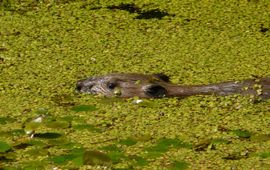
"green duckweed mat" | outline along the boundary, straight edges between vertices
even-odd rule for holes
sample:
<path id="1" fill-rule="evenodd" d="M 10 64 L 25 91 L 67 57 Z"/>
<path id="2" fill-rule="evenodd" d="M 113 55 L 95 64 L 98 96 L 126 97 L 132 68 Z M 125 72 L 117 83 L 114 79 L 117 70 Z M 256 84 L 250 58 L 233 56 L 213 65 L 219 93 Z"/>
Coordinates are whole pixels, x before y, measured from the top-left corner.
<path id="1" fill-rule="evenodd" d="M 158 73 L 165 73 L 171 77 L 172 82 L 182 84 L 205 84 L 229 80 L 241 80 L 256 76 L 260 77 L 270 75 L 270 1 L 266 0 L 219 1 L 211 0 L 168 0 L 164 1 L 156 0 L 115 1 L 111 0 L 27 0 L 1 0 L 0 6 L 0 169 L 154 169 L 270 169 L 270 101 L 254 102 L 249 97 L 233 96 L 222 97 L 210 96 L 195 96 L 184 99 L 172 98 L 145 100 L 139 104 L 135 104 L 134 99 L 110 99 L 75 93 L 76 80 L 92 76 L 115 72 Z"/>

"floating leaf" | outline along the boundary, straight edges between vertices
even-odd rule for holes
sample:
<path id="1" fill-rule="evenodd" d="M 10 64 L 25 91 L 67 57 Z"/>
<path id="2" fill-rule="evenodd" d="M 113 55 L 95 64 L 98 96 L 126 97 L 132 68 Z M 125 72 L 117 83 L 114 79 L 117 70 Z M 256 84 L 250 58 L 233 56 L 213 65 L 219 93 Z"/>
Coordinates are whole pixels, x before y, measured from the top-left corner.
<path id="1" fill-rule="evenodd" d="M 169 168 L 171 170 L 183 170 L 188 168 L 189 164 L 187 162 L 183 161 L 174 161 Z"/>
<path id="2" fill-rule="evenodd" d="M 155 150 L 155 148 L 152 149 L 151 147 L 152 150 L 147 151 L 147 157 L 150 158 L 154 158 L 159 157 L 163 155 L 163 153 L 164 153 L 168 150 L 161 151 L 163 152 Z"/>
<path id="3" fill-rule="evenodd" d="M 144 166 L 148 165 L 149 162 L 144 158 L 136 155 L 131 155 L 133 156 L 129 156 L 129 159 L 132 159 L 136 161 L 136 165 L 140 166 Z"/>
<path id="4" fill-rule="evenodd" d="M 11 146 L 5 142 L 1 141 L 0 142 L 0 153 L 3 153 L 9 151 L 11 148 Z"/>
<path id="5" fill-rule="evenodd" d="M 258 154 L 259 157 L 264 158 L 269 158 L 270 156 L 270 152 L 262 152 Z"/>
<path id="6" fill-rule="evenodd" d="M 72 161 L 76 166 L 80 166 L 84 165 L 83 155 L 78 155 L 78 156 L 73 158 Z"/>
<path id="7" fill-rule="evenodd" d="M 106 146 L 100 148 L 101 150 L 108 151 L 108 154 L 107 154 L 114 164 L 115 163 L 120 162 L 121 159 L 125 158 L 125 156 L 122 152 L 122 149 L 118 147 L 115 144 Z"/>
<path id="8" fill-rule="evenodd" d="M 111 160 L 110 157 L 103 153 L 99 151 L 86 151 L 84 154 L 83 159 L 84 165 L 109 165 L 111 164 Z"/>
<path id="9" fill-rule="evenodd" d="M 241 130 L 237 129 L 239 130 L 232 130 L 232 134 L 233 133 L 239 137 L 244 138 L 249 138 L 251 136 L 251 132 L 245 130 Z"/>
<path id="10" fill-rule="evenodd" d="M 75 106 L 71 108 L 71 110 L 76 112 L 89 111 L 94 111 L 98 109 L 94 106 L 92 105 L 77 105 L 79 106 Z"/>
<path id="11" fill-rule="evenodd" d="M 75 148 L 71 150 L 70 153 L 70 154 L 75 155 L 80 155 L 84 154 L 85 150 L 85 148 Z"/>
<path id="12" fill-rule="evenodd" d="M 65 117 L 60 117 L 59 119 L 64 121 L 71 122 L 73 120 L 75 120 L 73 119 L 77 117 L 74 116 L 63 116 Z"/>
<path id="13" fill-rule="evenodd" d="M 50 158 L 51 161 L 57 164 L 63 165 L 64 164 L 65 164 L 69 161 L 75 160 L 74 164 L 75 163 L 77 165 L 83 165 L 83 160 L 82 162 L 83 155 L 85 151 L 83 148 L 77 148 L 72 150 L 71 149 L 70 153 L 58 156 L 53 156 L 55 157 Z M 81 158 L 81 162 L 80 160 Z"/>
<path id="14" fill-rule="evenodd" d="M 78 166 L 87 165 L 107 165 L 107 166 L 111 164 L 111 161 L 109 157 L 105 154 L 99 151 L 92 151 L 86 150 L 83 148 L 78 148 L 71 150 L 68 154 L 57 156 L 56 156 L 50 159 L 54 163 L 62 165 L 67 163 L 68 161 L 72 161 L 74 165 Z"/>
<path id="15" fill-rule="evenodd" d="M 34 137 L 47 139 L 51 139 L 58 138 L 62 136 L 61 134 L 57 133 L 47 132 L 49 133 L 36 133 L 34 136 Z"/>
<path id="16" fill-rule="evenodd" d="M 130 146 L 134 145 L 138 142 L 130 138 L 127 139 L 121 140 L 120 139 L 119 144 L 125 145 L 128 146 Z"/>
<path id="17" fill-rule="evenodd" d="M 113 163 L 117 163 L 120 162 L 121 159 L 125 159 L 126 157 L 122 152 L 116 151 L 112 151 L 107 154 Z"/>
<path id="18" fill-rule="evenodd" d="M 162 145 L 156 145 L 148 148 L 145 150 L 152 152 L 163 152 L 161 153 L 166 152 L 167 152 L 169 148 L 169 146 L 167 145 L 160 144 Z"/>
<path id="19" fill-rule="evenodd" d="M 44 149 L 40 147 L 34 147 L 32 148 L 27 150 L 26 153 L 27 154 L 33 156 L 31 157 L 46 156 L 48 155 L 48 150 L 46 149 Z"/>
<path id="20" fill-rule="evenodd" d="M 163 138 L 159 140 L 157 144 L 144 150 L 148 151 L 148 155 L 152 157 L 157 157 L 164 153 L 168 151 L 170 147 L 179 148 L 188 148 L 188 149 L 192 148 L 192 145 L 181 141 L 182 140 L 177 139 L 173 139 Z"/>
<path id="21" fill-rule="evenodd" d="M 62 155 L 60 156 L 55 156 L 49 159 L 56 164 L 62 165 L 68 163 L 66 162 L 72 160 L 71 156 L 69 155 Z"/>
<path id="22" fill-rule="evenodd" d="M 161 156 L 161 155 L 169 150 L 169 147 L 165 145 L 154 145 L 156 146 L 149 147 L 145 149 L 147 152 L 148 157 L 157 157 Z"/>
<path id="23" fill-rule="evenodd" d="M 184 148 L 191 149 L 192 147 L 192 145 L 188 143 L 186 143 L 178 139 L 171 139 L 163 138 L 159 141 L 158 145 L 165 145 L 169 146 L 170 145 L 176 148 Z"/>
<path id="24" fill-rule="evenodd" d="M 16 119 L 8 117 L 0 117 L 0 124 L 5 125 L 3 124 L 11 123 L 16 121 Z"/>
<path id="25" fill-rule="evenodd" d="M 90 131 L 95 132 L 101 133 L 102 131 L 103 130 L 99 129 L 92 125 L 88 124 L 76 124 L 78 125 L 73 125 L 72 127 L 77 130 L 84 130 L 85 129 Z"/>

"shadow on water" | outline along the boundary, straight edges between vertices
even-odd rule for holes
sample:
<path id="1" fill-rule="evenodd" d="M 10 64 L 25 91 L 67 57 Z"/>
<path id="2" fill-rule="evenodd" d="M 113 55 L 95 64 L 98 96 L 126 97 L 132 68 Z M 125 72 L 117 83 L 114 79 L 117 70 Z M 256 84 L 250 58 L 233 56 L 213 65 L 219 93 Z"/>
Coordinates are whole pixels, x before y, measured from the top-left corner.
<path id="1" fill-rule="evenodd" d="M 140 8 L 133 3 L 122 3 L 118 5 L 113 5 L 105 7 L 106 9 L 113 10 L 123 10 L 129 12 L 131 14 L 139 14 L 134 18 L 137 19 L 161 19 L 166 16 L 175 16 L 174 14 L 170 14 L 167 12 L 163 10 L 158 9 L 144 10 L 141 8 Z M 98 10 L 102 8 L 103 7 L 92 7 L 91 10 Z"/>

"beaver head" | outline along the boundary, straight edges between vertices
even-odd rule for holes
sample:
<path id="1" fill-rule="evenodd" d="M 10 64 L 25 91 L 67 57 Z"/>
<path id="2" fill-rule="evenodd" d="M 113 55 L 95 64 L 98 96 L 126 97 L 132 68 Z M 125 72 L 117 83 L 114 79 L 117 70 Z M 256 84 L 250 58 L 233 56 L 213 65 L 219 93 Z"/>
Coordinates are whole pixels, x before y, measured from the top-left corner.
<path id="1" fill-rule="evenodd" d="M 144 75 L 142 74 L 124 74 L 118 73 L 120 74 L 114 73 L 116 74 L 110 74 L 103 76 L 92 77 L 82 80 L 77 81 L 76 91 L 84 93 L 97 94 L 109 97 L 114 97 L 112 96 L 127 98 L 133 97 L 135 96 L 143 98 L 161 98 L 166 96 L 167 92 L 165 87 L 169 82 L 169 77 L 163 74 Z"/>

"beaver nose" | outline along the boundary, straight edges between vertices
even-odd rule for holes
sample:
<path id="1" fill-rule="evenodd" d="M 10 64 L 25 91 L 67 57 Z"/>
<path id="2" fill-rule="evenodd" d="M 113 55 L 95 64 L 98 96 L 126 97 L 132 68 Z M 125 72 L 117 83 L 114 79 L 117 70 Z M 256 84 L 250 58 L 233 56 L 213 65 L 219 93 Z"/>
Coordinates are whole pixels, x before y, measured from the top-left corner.
<path id="1" fill-rule="evenodd" d="M 92 89 L 95 85 L 95 81 L 94 83 L 95 79 L 93 78 L 88 78 L 86 79 L 78 80 L 75 88 L 77 92 L 87 92 L 91 93 Z"/>
<path id="2" fill-rule="evenodd" d="M 80 92 L 83 87 L 83 84 L 80 82 L 78 82 L 76 86 L 76 91 Z"/>
<path id="3" fill-rule="evenodd" d="M 94 87 L 94 84 L 83 81 L 78 81 L 76 87 L 75 88 L 77 92 L 91 92 L 93 87 Z"/>

